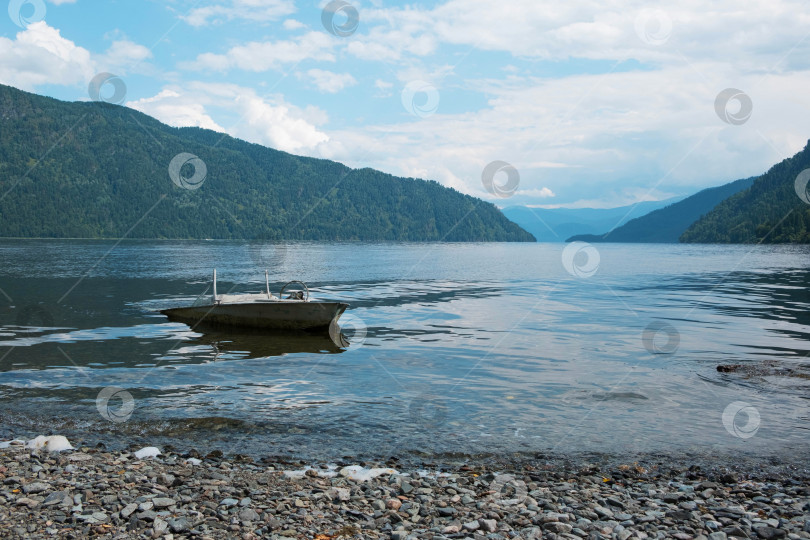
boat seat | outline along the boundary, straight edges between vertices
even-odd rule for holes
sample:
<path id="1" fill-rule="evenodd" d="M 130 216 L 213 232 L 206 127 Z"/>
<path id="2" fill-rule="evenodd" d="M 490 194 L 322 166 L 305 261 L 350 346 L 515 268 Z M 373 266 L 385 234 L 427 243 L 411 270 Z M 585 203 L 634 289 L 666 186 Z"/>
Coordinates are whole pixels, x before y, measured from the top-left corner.
<path id="1" fill-rule="evenodd" d="M 254 302 L 264 300 L 278 300 L 278 297 L 272 295 L 268 298 L 267 293 L 258 293 L 254 294 L 223 294 L 217 296 L 217 300 L 222 303 Z"/>

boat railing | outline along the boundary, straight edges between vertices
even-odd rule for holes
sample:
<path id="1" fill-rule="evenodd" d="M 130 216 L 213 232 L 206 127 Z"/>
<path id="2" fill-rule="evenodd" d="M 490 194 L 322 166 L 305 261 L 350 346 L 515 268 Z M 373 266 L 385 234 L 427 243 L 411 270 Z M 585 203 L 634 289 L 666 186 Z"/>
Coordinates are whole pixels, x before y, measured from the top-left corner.
<path id="1" fill-rule="evenodd" d="M 261 293 L 226 294 L 220 295 L 217 294 L 217 271 L 213 268 L 212 285 L 212 293 L 210 296 L 206 295 L 208 289 L 198 297 L 192 305 L 195 306 L 210 304 L 217 304 L 221 303 L 269 300 L 279 300 L 280 298 L 275 296 L 270 292 L 269 277 L 269 271 L 265 269 L 265 292 Z"/>

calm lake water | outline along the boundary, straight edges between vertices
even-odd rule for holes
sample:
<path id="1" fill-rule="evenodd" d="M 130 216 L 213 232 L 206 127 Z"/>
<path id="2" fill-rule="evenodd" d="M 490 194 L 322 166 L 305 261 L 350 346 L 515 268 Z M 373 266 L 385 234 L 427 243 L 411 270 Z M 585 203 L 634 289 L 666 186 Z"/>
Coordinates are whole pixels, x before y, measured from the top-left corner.
<path id="1" fill-rule="evenodd" d="M 327 244 L 266 245 L 222 242 L 1 241 L 0 254 L 0 437 L 60 433 L 87 444 L 102 441 L 112 448 L 133 443 L 327 460 L 343 456 L 423 458 L 438 454 L 546 452 L 568 454 L 599 452 L 628 456 L 644 453 L 777 455 L 789 460 L 806 455 L 810 436 L 810 293 L 810 246 L 599 245 L 593 248 L 555 244 Z M 219 270 L 218 292 L 261 291 L 268 267 L 273 291 L 292 278 L 307 281 L 315 298 L 343 300 L 352 305 L 343 318 L 348 347 L 333 343 L 327 335 L 276 336 L 234 331 L 204 331 L 168 321 L 157 309 L 188 303 L 207 291 L 213 267 Z M 717 372 L 720 364 L 740 365 L 733 373 Z"/>

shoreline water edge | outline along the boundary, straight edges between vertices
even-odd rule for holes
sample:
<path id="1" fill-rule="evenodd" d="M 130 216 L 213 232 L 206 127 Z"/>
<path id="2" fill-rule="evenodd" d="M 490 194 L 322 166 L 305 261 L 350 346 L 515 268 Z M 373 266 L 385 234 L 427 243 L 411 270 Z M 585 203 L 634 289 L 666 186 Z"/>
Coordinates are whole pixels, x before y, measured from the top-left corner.
<path id="1" fill-rule="evenodd" d="M 73 447 L 59 437 L 0 444 L 0 535 L 4 538 L 198 538 L 287 539 L 390 538 L 395 540 L 461 538 L 485 539 L 584 538 L 665 538 L 713 540 L 728 538 L 810 538 L 810 476 L 806 467 L 782 463 L 777 459 L 680 459 L 650 455 L 626 464 L 617 456 L 597 462 L 544 456 L 498 461 L 466 458 L 451 466 L 400 464 L 395 457 L 376 462 L 343 462 L 315 465 L 272 457 L 254 461 L 250 456 L 150 448 L 109 451 L 103 448 Z"/>

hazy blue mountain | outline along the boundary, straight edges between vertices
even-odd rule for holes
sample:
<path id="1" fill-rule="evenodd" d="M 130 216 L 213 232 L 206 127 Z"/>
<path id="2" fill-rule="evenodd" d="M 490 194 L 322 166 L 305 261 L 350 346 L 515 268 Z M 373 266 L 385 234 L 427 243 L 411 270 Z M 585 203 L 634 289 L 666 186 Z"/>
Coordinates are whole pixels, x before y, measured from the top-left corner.
<path id="1" fill-rule="evenodd" d="M 724 200 L 734 194 L 746 189 L 752 185 L 754 178 L 738 180 L 718 187 L 705 189 L 680 201 L 649 213 L 641 217 L 634 219 L 611 231 L 595 235 L 578 235 L 571 237 L 567 241 L 604 242 L 636 242 L 659 243 L 676 243 L 689 226 Z"/>
<path id="2" fill-rule="evenodd" d="M 0 85 L 0 237 L 97 237 L 298 240 L 509 241 L 533 241 L 534 237 L 506 218 L 494 205 L 445 187 L 433 181 L 397 177 L 370 169 L 353 169 L 332 161 L 297 156 L 198 128 L 173 128 L 132 109 L 98 102 L 63 102 Z M 184 152 L 175 172 L 176 183 L 170 178 L 169 165 Z M 188 154 L 199 158 L 189 162 Z"/>
<path id="3" fill-rule="evenodd" d="M 682 199 L 684 197 L 677 197 L 661 201 L 652 201 L 642 202 L 638 204 L 607 209 L 582 208 L 578 209 L 559 208 L 555 209 L 530 208 L 523 206 L 515 206 L 504 208 L 503 212 L 506 217 L 534 235 L 538 242 L 563 242 L 572 235 L 594 233 L 599 233 L 660 208 Z"/>
<path id="4" fill-rule="evenodd" d="M 681 242 L 723 243 L 810 243 L 810 205 L 800 199 L 796 192 L 797 177 L 810 166 L 810 141 L 804 149 L 792 157 L 782 161 L 754 181 L 750 188 L 740 192 L 719 204 L 690 226 L 680 237 Z M 804 198 L 810 197 L 809 185 L 804 183 Z"/>

